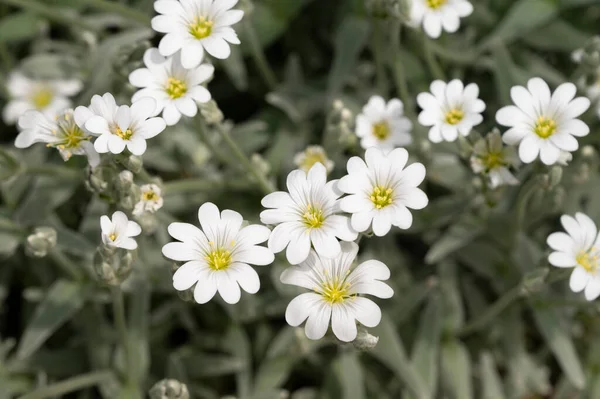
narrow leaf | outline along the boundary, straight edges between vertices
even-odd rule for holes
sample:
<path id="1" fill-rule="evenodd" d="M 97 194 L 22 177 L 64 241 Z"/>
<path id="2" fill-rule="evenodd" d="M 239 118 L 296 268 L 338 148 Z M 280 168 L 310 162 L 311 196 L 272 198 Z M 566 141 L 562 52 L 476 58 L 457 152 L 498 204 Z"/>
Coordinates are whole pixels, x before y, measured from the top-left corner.
<path id="1" fill-rule="evenodd" d="M 505 397 L 502 387 L 502 383 L 500 375 L 498 373 L 494 359 L 491 353 L 486 351 L 481 353 L 480 359 L 481 381 L 482 386 L 481 391 L 483 396 L 482 399 L 504 399 Z"/>
<path id="2" fill-rule="evenodd" d="M 471 380 L 472 371 L 471 368 L 471 361 L 466 347 L 459 340 L 452 340 L 445 343 L 442 348 L 442 371 L 444 383 L 453 399 L 469 399 L 473 398 L 473 392 Z"/>
<path id="3" fill-rule="evenodd" d="M 357 356 L 357 352 L 343 352 L 336 360 L 333 365 L 334 371 L 340 383 L 343 393 L 342 397 L 346 399 L 366 399 L 365 391 L 363 371 Z"/>

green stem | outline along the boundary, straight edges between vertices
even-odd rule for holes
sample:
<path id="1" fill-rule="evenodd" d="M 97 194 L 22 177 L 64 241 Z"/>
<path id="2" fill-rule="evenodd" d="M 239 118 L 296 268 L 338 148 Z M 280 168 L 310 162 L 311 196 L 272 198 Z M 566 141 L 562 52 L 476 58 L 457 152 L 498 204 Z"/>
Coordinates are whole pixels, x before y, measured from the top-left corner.
<path id="1" fill-rule="evenodd" d="M 127 325 L 125 314 L 125 308 L 123 292 L 120 286 L 111 287 L 113 311 L 113 316 L 115 327 L 118 333 L 125 359 L 125 369 L 127 373 L 127 385 L 131 386 L 135 385 L 133 379 L 130 373 L 133 369 L 133 360 L 131 347 L 129 344 Z"/>
<path id="2" fill-rule="evenodd" d="M 197 130 L 200 137 L 203 142 L 208 148 L 213 156 L 218 159 L 218 161 L 224 164 L 230 163 L 229 159 L 225 156 L 223 154 L 219 148 L 217 148 L 211 139 L 208 134 L 208 127 L 203 117 L 199 114 L 196 118 L 198 128 Z"/>
<path id="3" fill-rule="evenodd" d="M 57 266 L 58 266 L 67 274 L 71 276 L 74 280 L 81 281 L 83 278 L 82 270 L 65 255 L 60 249 L 54 248 L 50 253 L 51 258 Z"/>
<path id="4" fill-rule="evenodd" d="M 97 385 L 112 377 L 111 371 L 97 371 L 68 379 L 61 382 L 38 389 L 28 394 L 23 395 L 18 399 L 42 399 L 60 396 L 78 390 Z"/>
<path id="5" fill-rule="evenodd" d="M 63 166 L 51 165 L 45 164 L 47 165 L 35 166 L 29 166 L 25 169 L 24 173 L 36 176 L 41 176 L 58 177 L 65 180 L 83 180 L 83 175 L 80 170 L 71 169 Z"/>
<path id="6" fill-rule="evenodd" d="M 120 15 L 126 19 L 135 21 L 143 25 L 150 25 L 151 18 L 147 15 L 116 1 L 98 0 L 84 0 L 83 2 L 92 8 Z"/>
<path id="7" fill-rule="evenodd" d="M 226 144 L 230 148 L 241 163 L 244 169 L 252 174 L 265 195 L 274 192 L 276 190 L 272 183 L 268 181 L 264 175 L 259 171 L 256 168 L 242 150 L 232 138 L 229 133 L 222 124 L 218 124 L 217 129 L 222 136 Z"/>
<path id="8" fill-rule="evenodd" d="M 277 83 L 277 79 L 267 60 L 259 41 L 252 23 L 248 18 L 243 23 L 251 50 L 251 54 L 258 69 L 263 79 L 270 91 L 275 90 Z"/>
<path id="9" fill-rule="evenodd" d="M 217 180 L 204 179 L 200 178 L 189 178 L 185 179 L 171 181 L 164 184 L 165 197 L 173 195 L 203 192 L 211 192 L 217 190 L 222 190 L 226 188 L 237 189 L 244 189 L 249 187 L 247 181 L 234 181 L 221 179 Z"/>
<path id="10" fill-rule="evenodd" d="M 373 52 L 375 61 L 376 69 L 376 78 L 377 86 L 379 93 L 383 95 L 385 92 L 386 87 L 385 68 L 385 60 L 383 47 L 384 43 L 384 31 L 382 30 L 381 21 L 377 19 L 373 19 L 373 25 L 374 29 L 373 36 Z"/>
<path id="11" fill-rule="evenodd" d="M 431 73 L 435 79 L 445 80 L 445 75 L 443 70 L 439 64 L 434 53 L 433 52 L 431 40 L 424 32 L 423 34 L 423 43 L 425 58 L 426 62 Z"/>
<path id="12" fill-rule="evenodd" d="M 393 27 L 392 36 L 392 48 L 394 52 L 394 58 L 393 73 L 397 92 L 404 105 L 405 113 L 411 118 L 415 118 L 414 107 L 414 102 L 409 92 L 400 50 L 401 44 L 401 28 L 402 26 L 400 22 L 396 22 Z"/>
<path id="13" fill-rule="evenodd" d="M 76 15 L 71 16 L 54 7 L 30 0 L 0 0 L 0 3 L 6 4 L 11 6 L 18 7 L 63 25 L 67 27 L 72 27 L 74 26 L 84 30 L 95 31 L 99 29 L 94 26 L 87 23 Z"/>

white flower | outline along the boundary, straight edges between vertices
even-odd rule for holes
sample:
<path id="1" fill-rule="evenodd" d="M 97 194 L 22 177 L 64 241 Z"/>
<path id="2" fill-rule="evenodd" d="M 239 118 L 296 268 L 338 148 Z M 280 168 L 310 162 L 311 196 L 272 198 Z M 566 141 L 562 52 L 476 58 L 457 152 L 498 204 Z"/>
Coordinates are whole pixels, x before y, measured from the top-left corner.
<path id="1" fill-rule="evenodd" d="M 91 133 L 99 136 L 94 143 L 95 150 L 101 153 L 109 152 L 116 154 L 123 152 L 126 146 L 133 155 L 141 155 L 146 151 L 147 145 L 146 140 L 156 136 L 167 127 L 163 118 L 150 116 L 155 113 L 156 101 L 148 96 L 135 102 L 130 106 L 125 105 L 117 106 L 114 98 L 110 92 L 101 97 L 97 95 L 93 96 L 90 107 L 79 106 L 75 111 L 75 118 L 78 125 L 83 127 Z"/>
<path id="2" fill-rule="evenodd" d="M 78 93 L 82 87 L 82 82 L 76 79 L 34 80 L 29 78 L 19 72 L 13 72 L 8 76 L 6 85 L 10 99 L 3 111 L 3 119 L 8 124 L 14 124 L 27 110 L 36 110 L 41 112 L 48 117 L 53 118 L 66 109 L 71 107 L 71 101 L 67 98 Z"/>
<path id="3" fill-rule="evenodd" d="M 31 110 L 26 112 L 19 119 L 18 127 L 19 125 L 20 132 L 15 141 L 16 148 L 26 148 L 37 142 L 46 143 L 48 147 L 53 147 L 57 149 L 64 160 L 67 161 L 73 155 L 87 155 L 90 166 L 94 167 L 98 165 L 100 161 L 100 157 L 90 140 L 91 138 L 87 133 L 78 127 L 75 121 L 72 108 L 65 110 L 56 117 L 50 117 L 38 111 Z"/>
<path id="4" fill-rule="evenodd" d="M 261 203 L 266 208 L 272 208 L 261 212 L 260 217 L 263 224 L 276 225 L 269 238 L 268 247 L 275 253 L 279 253 L 287 247 L 286 254 L 287 260 L 294 265 L 303 262 L 309 255 L 311 243 L 320 256 L 331 258 L 337 257 L 341 249 L 337 238 L 346 241 L 352 241 L 357 238 L 357 232 L 352 229 L 348 217 L 340 215 L 339 197 L 343 194 L 336 189 L 337 179 L 326 183 L 326 169 L 321 163 L 317 163 L 306 173 L 301 170 L 295 170 L 289 173 L 287 180 L 287 187 L 289 192 L 274 192 L 264 197 Z"/>
<path id="5" fill-rule="evenodd" d="M 211 300 L 217 291 L 226 302 L 232 304 L 237 303 L 241 296 L 240 288 L 251 294 L 258 292 L 260 285 L 258 274 L 249 264 L 258 265 L 267 265 L 273 262 L 274 256 L 270 249 L 258 245 L 268 239 L 270 231 L 267 227 L 259 225 L 250 225 L 242 228 L 243 218 L 239 213 L 231 210 L 223 210 L 220 214 L 218 207 L 211 203 L 205 203 L 199 209 L 198 216 L 202 230 L 188 223 L 171 223 L 168 228 L 169 234 L 179 242 L 168 243 L 161 249 L 164 256 L 173 260 L 186 262 L 173 275 L 173 287 L 180 291 L 187 290 L 195 285 L 194 296 L 197 303 L 203 304 Z"/>
<path id="6" fill-rule="evenodd" d="M 554 266 L 563 268 L 574 267 L 570 280 L 570 288 L 575 292 L 585 291 L 585 296 L 588 301 L 596 299 L 600 294 L 600 274 L 598 274 L 600 262 L 600 238 L 595 224 L 589 217 L 582 213 L 576 213 L 575 218 L 565 214 L 561 218 L 561 222 L 567 233 L 559 232 L 550 234 L 547 240 L 548 245 L 555 251 L 548 256 L 548 262 Z"/>
<path id="7" fill-rule="evenodd" d="M 135 221 L 129 221 L 124 212 L 117 211 L 112 214 L 112 222 L 107 215 L 103 215 L 100 219 L 102 234 L 102 242 L 108 246 L 121 248 L 129 250 L 133 250 L 137 248 L 137 242 L 132 237 L 138 236 L 141 232 L 141 228 Z"/>
<path id="8" fill-rule="evenodd" d="M 412 122 L 404 116 L 403 109 L 403 103 L 397 99 L 392 99 L 386 104 L 385 100 L 379 96 L 372 96 L 366 105 L 362 108 L 362 113 L 357 115 L 356 120 L 356 134 L 361 140 L 361 147 L 365 149 L 373 146 L 388 150 L 398 147 L 409 145 L 412 141 L 412 137 L 410 133 L 412 126 Z"/>
<path id="9" fill-rule="evenodd" d="M 408 152 L 404 149 L 396 149 L 387 154 L 376 148 L 368 148 L 365 154 L 366 163 L 359 157 L 351 157 L 347 164 L 348 175 L 344 176 L 338 183 L 339 190 L 350 195 L 342 198 L 340 205 L 342 210 L 352 214 L 351 225 L 357 232 L 364 232 L 372 225 L 374 234 L 378 236 L 385 236 L 390 230 L 392 225 L 407 230 L 412 224 L 412 215 L 408 208 L 415 209 L 423 209 L 428 203 L 428 199 L 425 193 L 417 187 L 425 178 L 425 167 L 420 163 L 414 163 L 405 168 L 408 158 Z"/>
<path id="10" fill-rule="evenodd" d="M 419 123 L 424 126 L 431 126 L 429 133 L 429 139 L 436 144 L 442 141 L 454 142 L 459 135 L 467 136 L 474 126 L 479 125 L 483 120 L 482 113 L 486 107 L 484 102 L 478 98 L 479 92 L 478 86 L 473 83 L 464 86 L 462 81 L 456 79 L 446 83 L 440 80 L 433 81 L 430 86 L 431 93 L 420 93 L 417 97 L 417 101 L 422 110 L 418 117 Z"/>
<path id="11" fill-rule="evenodd" d="M 157 102 L 156 115 L 161 112 L 168 126 L 175 125 L 180 119 L 182 114 L 188 117 L 194 117 L 198 110 L 197 103 L 207 103 L 211 98 L 211 94 L 202 84 L 212 77 L 215 68 L 208 64 L 202 64 L 192 69 L 184 69 L 181 63 L 180 51 L 168 58 L 162 57 L 156 48 L 149 48 L 144 55 L 144 61 L 146 68 L 137 69 L 129 75 L 129 80 L 132 85 L 141 89 L 132 96 L 132 103 L 137 101 L 144 97 L 151 97 Z"/>
<path id="12" fill-rule="evenodd" d="M 334 166 L 334 162 L 328 158 L 324 148 L 318 145 L 312 145 L 307 147 L 304 151 L 297 153 L 294 157 L 294 162 L 297 167 L 303 171 L 307 172 L 311 169 L 314 164 L 319 163 L 323 164 L 326 168 L 326 172 L 329 173 L 333 170 Z"/>
<path id="13" fill-rule="evenodd" d="M 484 137 L 477 141 L 473 147 L 473 153 L 470 159 L 472 170 L 476 173 L 486 174 L 489 179 L 489 184 L 491 188 L 495 188 L 501 185 L 518 185 L 519 181 L 515 177 L 508 168 L 518 166 L 519 160 L 516 151 L 513 147 L 504 147 L 502 143 L 501 133 L 496 129 Z"/>
<path id="14" fill-rule="evenodd" d="M 531 163 L 539 156 L 542 162 L 547 165 L 556 164 L 561 154 L 561 150 L 571 152 L 578 149 L 578 142 L 574 136 L 580 137 L 585 136 L 589 133 L 590 129 L 584 122 L 576 118 L 585 112 L 590 106 L 589 99 L 582 97 L 575 98 L 576 88 L 574 84 L 570 83 L 561 84 L 552 94 L 546 83 L 540 78 L 533 78 L 528 81 L 527 88 L 520 86 L 511 87 L 511 97 L 516 106 L 512 105 L 501 108 L 496 114 L 496 119 L 499 124 L 510 127 L 503 135 L 503 141 L 510 145 L 519 144 L 519 157 L 525 163 Z"/>
<path id="15" fill-rule="evenodd" d="M 240 10 L 230 10 L 239 0 L 157 0 L 154 4 L 155 9 L 160 15 L 154 17 L 151 22 L 153 30 L 166 34 L 160 41 L 158 49 L 163 56 L 169 56 L 181 50 L 181 61 L 184 68 L 189 69 L 197 67 L 203 59 L 205 49 L 213 57 L 220 59 L 227 59 L 231 53 L 230 44 L 240 44 L 237 34 L 231 27 L 242 19 L 244 12 Z"/>
<path id="16" fill-rule="evenodd" d="M 146 212 L 154 213 L 163 206 L 162 190 L 155 184 L 147 184 L 140 187 L 141 191 L 141 197 L 139 202 L 135 206 L 133 212 L 134 215 L 138 216 Z"/>
<path id="17" fill-rule="evenodd" d="M 423 25 L 423 28 L 427 35 L 433 38 L 439 38 L 443 29 L 449 33 L 453 33 L 457 31 L 460 25 L 460 18 L 469 16 L 473 11 L 473 6 L 468 0 L 412 0 L 411 17 L 411 24 L 415 26 Z"/>
<path id="18" fill-rule="evenodd" d="M 367 294 L 382 298 L 389 298 L 393 296 L 393 289 L 381 280 L 388 280 L 391 272 L 386 265 L 376 260 L 369 260 L 352 269 L 352 264 L 358 252 L 358 245 L 352 242 L 342 242 L 340 254 L 332 260 L 318 256 L 313 250 L 306 260 L 299 265 L 290 267 L 281 274 L 282 283 L 299 286 L 314 291 L 299 295 L 290 302 L 285 313 L 286 321 L 292 326 L 298 326 L 308 319 L 305 327 L 306 337 L 315 340 L 322 338 L 327 331 L 331 320 L 332 331 L 339 340 L 346 342 L 353 341 L 357 335 L 356 321 L 367 327 L 376 327 L 381 319 L 381 311 L 373 301 L 358 294 Z"/>

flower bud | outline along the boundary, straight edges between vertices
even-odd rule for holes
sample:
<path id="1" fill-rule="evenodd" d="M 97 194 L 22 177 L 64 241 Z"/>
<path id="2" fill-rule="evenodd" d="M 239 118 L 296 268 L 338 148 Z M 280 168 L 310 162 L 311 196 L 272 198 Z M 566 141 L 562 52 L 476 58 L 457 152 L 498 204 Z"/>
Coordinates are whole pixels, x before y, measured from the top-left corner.
<path id="1" fill-rule="evenodd" d="M 261 175 L 266 176 L 270 174 L 271 170 L 271 166 L 260 154 L 254 153 L 252 155 L 250 160 L 252 164 Z"/>
<path id="2" fill-rule="evenodd" d="M 367 351 L 373 349 L 377 344 L 379 340 L 379 337 L 369 334 L 367 330 L 360 327 L 356 339 L 352 343 L 357 350 L 363 351 Z"/>
<path id="3" fill-rule="evenodd" d="M 102 245 L 95 253 L 93 262 L 94 270 L 99 281 L 106 284 L 115 286 L 120 284 L 128 278 L 132 271 L 133 256 L 130 251 L 117 250 Z"/>
<path id="4" fill-rule="evenodd" d="M 550 188 L 553 188 L 559 184 L 562 178 L 563 171 L 561 166 L 555 166 L 553 167 L 552 167 L 549 173 L 549 182 Z"/>
<path id="5" fill-rule="evenodd" d="M 217 104 L 213 99 L 205 103 L 200 104 L 200 112 L 201 114 L 209 125 L 215 125 L 222 122 L 224 118 L 222 111 L 219 108 Z"/>
<path id="6" fill-rule="evenodd" d="M 117 189 L 124 192 L 127 192 L 133 184 L 134 180 L 134 176 L 132 172 L 128 170 L 123 170 L 123 171 L 119 173 L 116 184 Z"/>
<path id="7" fill-rule="evenodd" d="M 528 295 L 540 291 L 545 284 L 545 280 L 549 272 L 549 268 L 545 267 L 543 268 L 539 268 L 527 273 L 523 278 L 521 285 L 521 295 Z"/>
<path id="8" fill-rule="evenodd" d="M 124 165 L 127 169 L 136 174 L 141 172 L 143 166 L 143 162 L 141 157 L 133 155 L 131 155 L 125 160 Z"/>
<path id="9" fill-rule="evenodd" d="M 37 227 L 32 234 L 27 237 L 25 247 L 25 251 L 28 256 L 41 258 L 46 256 L 50 250 L 51 250 L 56 246 L 57 240 L 57 233 L 55 229 L 51 227 Z"/>
<path id="10" fill-rule="evenodd" d="M 595 157 L 596 152 L 593 146 L 589 145 L 584 145 L 581 151 L 582 156 L 587 159 L 591 159 Z"/>
<path id="11" fill-rule="evenodd" d="M 150 399 L 189 399 L 190 395 L 186 384 L 180 382 L 174 379 L 165 379 L 158 382 L 150 389 L 149 393 Z"/>

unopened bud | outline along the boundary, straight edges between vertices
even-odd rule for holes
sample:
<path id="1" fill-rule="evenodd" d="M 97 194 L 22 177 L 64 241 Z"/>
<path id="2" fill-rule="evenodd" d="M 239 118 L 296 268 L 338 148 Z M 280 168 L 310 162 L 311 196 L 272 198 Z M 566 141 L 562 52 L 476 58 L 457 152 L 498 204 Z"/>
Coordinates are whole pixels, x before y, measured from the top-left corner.
<path id="1" fill-rule="evenodd" d="M 547 276 L 549 272 L 549 268 L 546 267 L 542 268 L 536 269 L 526 274 L 523 279 L 521 286 L 521 294 L 524 295 L 533 294 L 531 293 L 539 292 L 544 285 Z"/>
<path id="2" fill-rule="evenodd" d="M 377 344 L 379 340 L 379 337 L 369 334 L 366 329 L 360 328 L 357 334 L 356 339 L 352 342 L 355 348 L 362 351 L 367 351 L 373 349 Z"/>
<path id="3" fill-rule="evenodd" d="M 132 172 L 128 170 L 123 170 L 125 171 L 120 172 L 117 179 L 117 183 L 116 186 L 120 191 L 127 192 L 133 184 L 134 178 L 134 176 Z"/>
<path id="4" fill-rule="evenodd" d="M 224 118 L 222 111 L 219 108 L 217 104 L 213 99 L 207 102 L 200 104 L 200 110 L 201 114 L 209 125 L 215 125 L 222 122 Z"/>
<path id="5" fill-rule="evenodd" d="M 593 146 L 589 145 L 584 145 L 581 151 L 582 156 L 589 159 L 589 158 L 593 158 L 595 156 L 596 152 Z"/>
<path id="6" fill-rule="evenodd" d="M 140 172 L 142 170 L 143 164 L 142 158 L 138 156 L 132 155 L 131 155 L 125 160 L 124 165 L 127 169 L 136 174 Z"/>
<path id="7" fill-rule="evenodd" d="M 111 252 L 104 246 L 100 247 L 94 255 L 94 260 L 93 264 L 96 275 L 101 282 L 106 284 L 115 286 L 120 284 L 128 278 L 132 271 L 133 255 L 128 251 L 114 250 Z"/>
<path id="8" fill-rule="evenodd" d="M 558 185 L 562 179 L 563 171 L 562 167 L 558 166 L 553 166 L 555 167 L 552 167 L 549 173 L 549 184 L 551 188 L 552 188 Z"/>
<path id="9" fill-rule="evenodd" d="M 57 234 L 55 229 L 51 227 L 37 227 L 32 234 L 27 237 L 26 241 L 25 250 L 27 254 L 32 257 L 39 257 L 37 258 L 45 257 L 51 249 L 52 250 L 56 245 L 57 241 Z"/>
<path id="10" fill-rule="evenodd" d="M 186 384 L 180 382 L 174 379 L 165 379 L 158 382 L 150 389 L 149 393 L 150 399 L 189 399 L 190 395 Z"/>
<path id="11" fill-rule="evenodd" d="M 271 167 L 270 164 L 259 154 L 255 153 L 251 155 L 251 162 L 256 169 L 261 175 L 265 176 L 269 175 L 271 171 Z"/>

